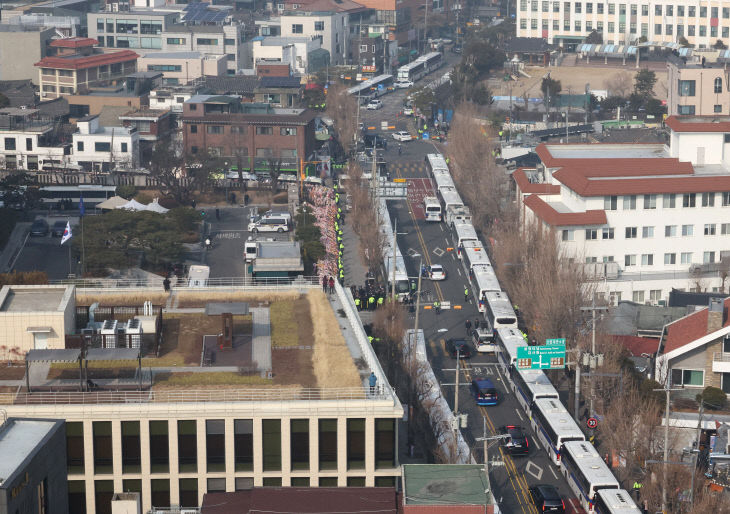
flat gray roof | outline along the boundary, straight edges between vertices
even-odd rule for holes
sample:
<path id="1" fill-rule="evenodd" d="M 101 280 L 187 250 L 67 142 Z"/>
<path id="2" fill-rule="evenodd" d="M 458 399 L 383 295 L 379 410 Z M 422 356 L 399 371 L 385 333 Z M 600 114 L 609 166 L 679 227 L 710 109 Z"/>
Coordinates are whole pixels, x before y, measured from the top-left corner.
<path id="1" fill-rule="evenodd" d="M 298 242 L 288 241 L 263 241 L 259 243 L 259 253 L 258 258 L 288 258 L 299 259 L 301 255 L 299 244 Z"/>
<path id="2" fill-rule="evenodd" d="M 26 354 L 26 362 L 73 362 L 78 361 L 81 351 L 80 349 L 52 349 L 50 350 L 29 350 Z"/>
<path id="3" fill-rule="evenodd" d="M 245 315 L 249 314 L 249 306 L 248 302 L 211 302 L 206 304 L 206 308 L 205 311 L 206 315 L 220 315 L 225 313 L 229 313 L 233 315 Z"/>
<path id="4" fill-rule="evenodd" d="M 126 361 L 137 360 L 140 355 L 140 348 L 93 348 L 86 351 L 84 359 L 88 361 Z"/>
<path id="5" fill-rule="evenodd" d="M 154 58 L 161 59 L 159 58 L 174 59 L 186 59 L 199 58 L 202 56 L 202 52 L 193 51 L 187 52 L 150 52 L 143 55 L 142 58 Z"/>
<path id="6" fill-rule="evenodd" d="M 647 144 L 641 145 L 609 144 L 557 145 L 547 145 L 549 151 L 552 156 L 557 159 L 579 159 L 583 158 L 594 159 L 633 158 L 633 159 L 652 158 L 667 158 L 670 156 L 665 152 L 663 144 Z"/>
<path id="7" fill-rule="evenodd" d="M 4 481 L 10 479 L 19 469 L 23 463 L 27 459 L 50 432 L 54 429 L 56 422 L 52 421 L 38 420 L 17 419 L 9 420 L 7 424 L 0 429 L 0 454 L 2 458 L 0 462 L 0 486 L 4 486 Z"/>
<path id="8" fill-rule="evenodd" d="M 60 288 L 58 289 L 50 289 L 20 290 L 11 289 L 0 309 L 3 312 L 41 312 L 56 311 L 60 305 L 65 293 L 64 289 Z"/>

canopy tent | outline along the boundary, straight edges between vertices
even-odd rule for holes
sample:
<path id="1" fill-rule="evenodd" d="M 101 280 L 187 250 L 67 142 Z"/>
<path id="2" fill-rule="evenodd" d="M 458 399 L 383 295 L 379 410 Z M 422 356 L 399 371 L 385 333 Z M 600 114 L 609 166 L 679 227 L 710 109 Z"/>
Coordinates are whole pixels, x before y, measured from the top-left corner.
<path id="1" fill-rule="evenodd" d="M 140 348 L 88 348 L 83 358 L 85 361 L 85 373 L 87 380 L 87 387 L 91 387 L 95 385 L 88 380 L 88 369 L 89 361 L 95 362 L 124 361 L 137 361 L 138 367 L 137 373 L 139 378 L 139 387 L 142 388 L 141 361 L 141 352 Z"/>
<path id="2" fill-rule="evenodd" d="M 162 214 L 166 213 L 170 210 L 169 209 L 162 207 L 159 203 L 158 199 L 156 197 L 151 203 L 146 206 L 146 210 L 149 211 L 153 212 L 162 213 Z"/>
<path id="3" fill-rule="evenodd" d="M 81 349 L 34 349 L 27 352 L 25 357 L 26 373 L 26 384 L 27 392 L 31 393 L 30 374 L 30 364 L 39 362 L 44 363 L 60 362 L 67 363 L 79 362 L 79 379 L 82 384 L 82 378 Z"/>
<path id="4" fill-rule="evenodd" d="M 96 205 L 96 208 L 110 210 L 119 208 L 124 205 L 129 201 L 119 196 L 114 196 Z"/>
<path id="5" fill-rule="evenodd" d="M 146 205 L 145 205 L 133 199 L 122 205 L 116 208 L 118 208 L 136 211 L 141 211 L 146 210 Z"/>

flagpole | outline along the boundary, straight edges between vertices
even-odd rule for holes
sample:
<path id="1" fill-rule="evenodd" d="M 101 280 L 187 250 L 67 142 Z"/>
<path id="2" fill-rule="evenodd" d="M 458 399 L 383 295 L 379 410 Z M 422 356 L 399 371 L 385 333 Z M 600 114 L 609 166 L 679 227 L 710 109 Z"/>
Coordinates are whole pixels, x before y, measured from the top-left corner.
<path id="1" fill-rule="evenodd" d="M 68 247 L 68 251 L 69 271 L 69 279 L 72 272 L 72 259 L 71 244 L 69 244 Z M 71 219 L 67 218 L 67 226 L 70 226 L 70 220 Z"/>
<path id="2" fill-rule="evenodd" d="M 84 234 L 84 228 L 83 217 L 82 215 L 80 219 L 81 229 L 82 253 L 81 273 L 81 277 L 82 279 L 84 275 L 85 263 L 85 255 Z"/>

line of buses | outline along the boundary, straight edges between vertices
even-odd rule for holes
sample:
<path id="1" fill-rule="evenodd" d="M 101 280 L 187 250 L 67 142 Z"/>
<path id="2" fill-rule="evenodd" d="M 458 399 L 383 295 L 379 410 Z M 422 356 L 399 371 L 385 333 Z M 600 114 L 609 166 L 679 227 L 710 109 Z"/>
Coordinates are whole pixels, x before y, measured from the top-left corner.
<path id="1" fill-rule="evenodd" d="M 506 292 L 502 290 L 488 255 L 469 218 L 450 222 L 439 216 L 449 224 L 457 254 L 469 278 L 473 294 L 477 295 L 479 312 L 483 314 L 492 331 L 497 352 L 498 364 L 508 379 L 509 386 L 530 418 L 530 424 L 552 462 L 557 465 L 584 508 L 588 513 L 613 514 L 640 514 L 639 510 L 627 491 L 623 490 L 607 465 L 590 442 L 586 441 L 583 433 L 559 399 L 559 394 L 542 370 L 517 370 L 517 349 L 528 345 L 518 326 L 517 316 Z M 462 203 L 449 173 L 448 164 L 441 154 L 429 154 L 426 159 L 431 179 L 442 206 L 445 201 Z M 426 203 L 427 220 L 430 204 Z"/>
<path id="2" fill-rule="evenodd" d="M 375 77 L 364 81 L 359 84 L 348 89 L 349 94 L 355 96 L 359 96 L 365 99 L 372 99 L 383 95 L 393 90 L 394 81 L 411 81 L 415 83 L 426 75 L 434 71 L 443 65 L 443 54 L 440 52 L 432 52 L 419 57 L 414 61 L 398 68 L 396 75 L 384 74 Z"/>

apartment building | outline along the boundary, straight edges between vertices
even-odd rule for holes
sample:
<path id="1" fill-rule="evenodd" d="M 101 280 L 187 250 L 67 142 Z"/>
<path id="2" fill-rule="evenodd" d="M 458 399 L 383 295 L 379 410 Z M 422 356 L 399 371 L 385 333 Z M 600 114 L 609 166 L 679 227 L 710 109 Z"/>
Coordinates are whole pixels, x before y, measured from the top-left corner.
<path id="1" fill-rule="evenodd" d="M 117 167 L 133 168 L 139 166 L 140 156 L 139 133 L 134 126 L 112 127 L 100 126 L 98 115 L 89 115 L 77 120 L 77 131 L 72 135 L 73 141 L 73 149 L 72 160 L 78 165 L 89 171 L 108 171 Z"/>
<path id="2" fill-rule="evenodd" d="M 304 347 L 272 352 L 270 334 L 278 320 L 268 315 L 268 307 L 242 308 L 248 304 L 219 304 L 204 302 L 216 309 L 240 308 L 231 317 L 247 312 L 252 321 L 249 326 L 233 324 L 231 349 L 219 351 L 217 337 L 203 343 L 208 369 L 191 377 L 229 377 L 226 386 L 204 389 L 188 378 L 178 384 L 165 373 L 159 374 L 151 363 L 151 384 L 139 386 L 138 379 L 126 380 L 122 374 L 110 390 L 103 379 L 96 375 L 97 390 L 78 393 L 78 381 L 72 391 L 61 383 L 47 385 L 48 392 L 30 394 L 23 392 L 0 393 L 0 405 L 11 417 L 20 412 L 31 418 L 55 417 L 66 420 L 69 513 L 110 514 L 112 495 L 121 492 L 141 492 L 143 513 L 154 507 L 199 506 L 205 493 L 240 491 L 262 486 L 305 487 L 394 487 L 400 472 L 397 456 L 398 424 L 404 410 L 386 379 L 359 320 L 352 300 L 338 283 L 333 297 L 324 296 L 316 280 L 305 280 L 280 289 L 288 294 L 308 295 L 320 307 L 307 310 L 314 326 L 321 322 L 334 324 L 326 342 L 316 336 Z M 29 360 L 61 361 L 87 365 L 93 353 L 118 362 L 117 370 L 137 369 L 137 361 L 125 365 L 124 359 L 157 350 L 144 341 L 141 349 L 119 348 L 94 348 L 84 353 L 73 349 L 28 355 Z M 186 330 L 201 342 L 209 330 L 204 324 L 219 326 L 224 315 L 211 313 L 180 317 L 180 332 L 162 332 L 167 351 L 176 351 Z M 230 375 L 230 365 L 250 365 L 253 357 L 259 365 L 270 366 L 274 373 L 267 378 L 254 371 L 248 383 Z M 337 356 L 337 374 L 317 369 L 312 357 L 321 350 Z M 371 389 L 367 383 L 371 370 L 377 378 L 377 387 Z M 87 326 L 85 316 L 77 316 L 77 332 Z M 241 330 L 248 330 L 249 343 L 240 342 Z M 146 289 L 130 289 L 125 292 L 144 296 Z M 141 316 L 155 327 L 154 316 Z M 96 322 L 104 319 L 97 309 Z"/>
<path id="3" fill-rule="evenodd" d="M 163 74 L 163 84 L 172 86 L 185 85 L 207 76 L 221 76 L 227 74 L 228 60 L 225 55 L 205 54 L 198 52 L 157 52 L 143 55 L 138 60 L 138 69 L 146 71 L 159 72 Z"/>
<path id="4" fill-rule="evenodd" d="M 676 43 L 681 36 L 697 48 L 709 48 L 719 40 L 730 45 L 730 7 L 721 2 L 702 0 L 698 2 L 690 2 L 671 0 L 655 0 L 639 3 L 627 3 L 542 0 L 519 0 L 516 11 L 516 36 L 521 37 L 543 37 L 550 43 L 569 48 L 582 41 L 594 30 L 601 34 L 605 44 L 628 45 L 641 38 L 654 43 Z"/>
<path id="5" fill-rule="evenodd" d="M 275 108 L 268 104 L 242 103 L 238 97 L 219 95 L 195 95 L 185 102 L 182 117 L 185 152 L 192 155 L 207 154 L 244 160 L 243 166 L 253 165 L 257 169 L 268 169 L 270 160 L 281 160 L 284 167 L 298 169 L 300 159 L 306 159 L 314 150 L 314 112 L 307 109 Z"/>
<path id="6" fill-rule="evenodd" d="M 256 69 L 261 65 L 276 63 L 288 64 L 290 68 L 290 73 L 305 75 L 310 71 L 310 57 L 322 47 L 321 39 L 315 36 L 283 37 L 266 37 L 258 36 L 252 39 L 252 55 Z"/>
<path id="7" fill-rule="evenodd" d="M 723 64 L 703 62 L 694 60 L 686 61 L 673 56 L 667 61 L 668 77 L 668 90 L 667 107 L 669 115 L 730 115 L 730 73 Z"/>
<path id="8" fill-rule="evenodd" d="M 598 281 L 597 288 L 616 302 L 622 299 L 641 303 L 666 301 L 671 289 L 713 291 L 726 287 L 722 270 L 730 253 L 730 158 L 730 117 L 670 117 L 665 121 L 670 133 L 670 144 L 542 144 L 536 148 L 540 163 L 535 169 L 520 169 L 513 173 L 522 218 L 525 224 L 533 222 L 556 233 L 566 254 L 578 262 L 585 262 L 588 273 Z"/>
<path id="9" fill-rule="evenodd" d="M 0 166 L 9 169 L 19 169 L 35 171 L 50 167 L 55 167 L 68 160 L 71 150 L 70 141 L 65 141 L 59 130 L 60 126 L 56 121 L 47 117 L 40 116 L 38 109 L 26 109 L 9 107 L 0 109 Z"/>
<path id="10" fill-rule="evenodd" d="M 123 48 L 147 50 L 163 50 L 165 42 L 162 32 L 177 22 L 180 16 L 179 12 L 148 9 L 133 9 L 125 11 L 104 11 L 87 14 L 89 37 L 99 41 L 99 46 L 111 48 Z"/>
<path id="11" fill-rule="evenodd" d="M 164 35 L 163 50 L 167 52 L 199 52 L 211 55 L 225 55 L 227 62 L 226 73 L 233 76 L 238 69 L 243 68 L 247 58 L 243 32 L 240 25 L 235 22 L 221 25 L 189 25 L 175 24 L 166 29 Z"/>

